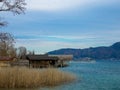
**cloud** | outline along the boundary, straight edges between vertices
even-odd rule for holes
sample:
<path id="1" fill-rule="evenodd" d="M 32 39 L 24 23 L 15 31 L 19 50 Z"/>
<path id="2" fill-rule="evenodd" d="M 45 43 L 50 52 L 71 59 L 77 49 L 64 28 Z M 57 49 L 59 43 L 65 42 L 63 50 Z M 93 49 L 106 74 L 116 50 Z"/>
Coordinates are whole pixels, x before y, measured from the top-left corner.
<path id="1" fill-rule="evenodd" d="M 78 0 L 38 0 L 34 1 L 36 0 L 32 0 L 27 2 L 28 4 L 28 8 L 30 9 L 37 10 L 48 11 L 52 11 L 57 10 L 64 9 L 76 6 L 76 5 L 80 5 L 79 4 L 77 4 L 81 2 Z"/>
<path id="2" fill-rule="evenodd" d="M 50 11 L 65 10 L 74 8 L 84 6 L 86 7 L 91 4 L 93 5 L 100 4 L 109 3 L 118 2 L 120 1 L 114 0 L 105 0 L 107 1 L 103 0 L 27 0 L 27 5 L 28 9 L 34 10 L 49 11 Z"/>
<path id="3" fill-rule="evenodd" d="M 94 37 L 89 35 L 85 35 L 75 36 L 62 36 L 58 35 L 60 36 L 50 35 L 19 35 L 14 37 L 18 40 L 35 40 L 48 41 L 53 41 L 66 42 L 78 42 L 82 40 L 87 40 L 95 38 Z"/>

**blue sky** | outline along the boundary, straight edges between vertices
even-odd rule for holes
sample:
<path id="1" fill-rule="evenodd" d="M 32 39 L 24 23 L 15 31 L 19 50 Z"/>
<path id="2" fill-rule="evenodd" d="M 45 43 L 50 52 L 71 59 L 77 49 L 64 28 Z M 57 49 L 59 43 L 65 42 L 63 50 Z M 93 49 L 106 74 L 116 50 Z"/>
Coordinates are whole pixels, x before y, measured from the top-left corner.
<path id="1" fill-rule="evenodd" d="M 11 33 L 15 36 L 16 40 L 16 47 L 23 46 L 27 47 L 28 50 L 35 50 L 36 53 L 45 53 L 49 51 L 58 49 L 63 48 L 84 48 L 100 46 L 108 46 L 114 43 L 115 42 L 120 41 L 120 0 L 27 0 L 27 5 L 26 7 L 27 9 L 25 14 L 14 16 L 13 14 L 5 12 L 6 13 L 2 13 L 4 20 L 8 21 L 9 23 L 7 27 L 1 28 L 0 29 L 2 31 L 10 32 Z"/>

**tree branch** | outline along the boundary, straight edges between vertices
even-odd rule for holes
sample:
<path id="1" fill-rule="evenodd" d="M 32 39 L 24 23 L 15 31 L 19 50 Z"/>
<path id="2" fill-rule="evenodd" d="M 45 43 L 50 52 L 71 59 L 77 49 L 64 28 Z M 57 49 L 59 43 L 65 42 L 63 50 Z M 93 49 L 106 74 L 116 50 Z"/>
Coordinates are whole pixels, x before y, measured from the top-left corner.
<path id="1" fill-rule="evenodd" d="M 25 0 L 0 0 L 0 12 L 3 12 L 1 11 L 6 12 L 4 11 L 12 12 L 14 14 L 19 14 L 24 13 L 24 12 L 26 8 L 24 6 L 26 5 Z M 0 26 L 5 26 L 4 22 L 1 22 L 0 20 Z"/>

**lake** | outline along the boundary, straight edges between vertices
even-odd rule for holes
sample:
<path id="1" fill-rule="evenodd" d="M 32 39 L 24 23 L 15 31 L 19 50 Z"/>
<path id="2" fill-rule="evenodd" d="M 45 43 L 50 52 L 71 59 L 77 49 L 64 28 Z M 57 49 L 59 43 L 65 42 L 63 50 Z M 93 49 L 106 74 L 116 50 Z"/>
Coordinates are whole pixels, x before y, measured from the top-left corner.
<path id="1" fill-rule="evenodd" d="M 51 88 L 49 87 L 44 88 L 30 89 L 33 90 L 120 90 L 120 61 L 110 61 L 100 60 L 102 61 L 90 62 L 84 62 L 86 63 L 76 62 L 72 61 L 70 64 L 70 66 L 65 68 L 60 68 L 61 70 L 73 73 L 77 76 L 77 80 L 73 82 L 68 84 L 55 87 Z M 31 90 L 29 89 L 8 89 L 11 90 Z M 8 90 L 6 89 L 0 89 L 1 90 Z"/>

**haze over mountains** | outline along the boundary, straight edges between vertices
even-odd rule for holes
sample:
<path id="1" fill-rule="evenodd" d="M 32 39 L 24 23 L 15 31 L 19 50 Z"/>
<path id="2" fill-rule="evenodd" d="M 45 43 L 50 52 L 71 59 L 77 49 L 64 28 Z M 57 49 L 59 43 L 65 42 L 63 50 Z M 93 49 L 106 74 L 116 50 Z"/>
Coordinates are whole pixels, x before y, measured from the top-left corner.
<path id="1" fill-rule="evenodd" d="M 52 54 L 56 55 L 61 54 L 68 55 L 66 54 L 71 54 L 75 57 L 72 58 L 77 59 L 87 57 L 89 57 L 95 59 L 120 59 L 120 42 L 117 42 L 112 45 L 108 47 L 104 46 L 92 48 L 78 49 L 70 49 L 72 48 L 61 49 L 53 51 L 48 52 L 48 54 Z"/>

